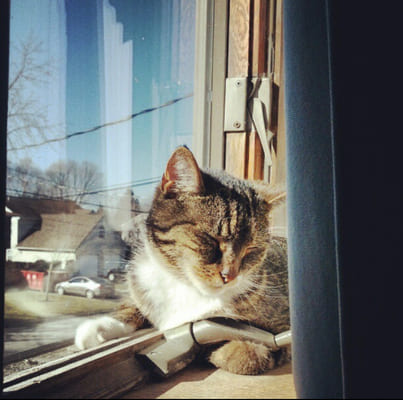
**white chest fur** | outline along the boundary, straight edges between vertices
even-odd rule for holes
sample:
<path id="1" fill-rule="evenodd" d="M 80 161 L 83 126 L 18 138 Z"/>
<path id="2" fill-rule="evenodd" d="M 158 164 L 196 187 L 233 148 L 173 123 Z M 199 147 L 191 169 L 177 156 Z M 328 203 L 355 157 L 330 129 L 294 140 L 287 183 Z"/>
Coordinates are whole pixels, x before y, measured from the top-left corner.
<path id="1" fill-rule="evenodd" d="M 204 295 L 190 285 L 183 282 L 171 274 L 151 255 L 149 251 L 146 251 L 142 260 L 137 263 L 133 272 L 135 278 L 137 282 L 145 292 L 145 296 L 142 300 L 139 308 L 156 327 L 162 330 L 171 328 L 187 322 L 198 320 L 218 315 L 228 314 L 225 310 L 225 301 L 223 298 Z"/>

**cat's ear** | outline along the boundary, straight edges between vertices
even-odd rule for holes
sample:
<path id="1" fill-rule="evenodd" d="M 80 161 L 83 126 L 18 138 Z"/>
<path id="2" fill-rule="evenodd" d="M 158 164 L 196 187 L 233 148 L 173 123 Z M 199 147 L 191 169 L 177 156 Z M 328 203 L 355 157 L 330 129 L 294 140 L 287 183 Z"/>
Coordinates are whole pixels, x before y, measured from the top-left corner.
<path id="1" fill-rule="evenodd" d="M 266 200 L 272 207 L 276 207 L 285 203 L 286 199 L 286 192 L 284 191 L 280 191 L 276 192 L 272 192 L 266 196 Z"/>
<path id="2" fill-rule="evenodd" d="M 283 185 L 270 185 L 258 181 L 254 181 L 253 183 L 256 190 L 263 199 L 269 204 L 271 209 L 273 209 L 281 205 L 285 204 L 286 198 L 286 191 Z"/>
<path id="3" fill-rule="evenodd" d="M 187 147 L 181 146 L 175 150 L 168 161 L 161 183 L 161 191 L 165 194 L 175 194 L 180 192 L 195 193 L 202 193 L 204 189 L 204 186 L 201 173 L 197 163 L 191 151 Z"/>

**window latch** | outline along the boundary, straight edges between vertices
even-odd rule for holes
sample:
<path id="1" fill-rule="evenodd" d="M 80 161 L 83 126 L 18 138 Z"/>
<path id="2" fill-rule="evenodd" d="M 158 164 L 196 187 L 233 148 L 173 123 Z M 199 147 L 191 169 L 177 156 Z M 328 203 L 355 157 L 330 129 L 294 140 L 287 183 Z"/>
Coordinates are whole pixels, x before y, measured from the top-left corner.
<path id="1" fill-rule="evenodd" d="M 246 130 L 246 118 L 247 96 L 248 83 L 246 77 L 238 77 L 234 78 L 227 78 L 225 85 L 225 104 L 224 127 L 224 132 L 241 132 Z"/>
<path id="2" fill-rule="evenodd" d="M 272 140 L 274 136 L 274 132 L 270 128 L 271 124 L 272 82 L 271 78 L 265 78 L 256 77 L 249 79 L 245 77 L 226 78 L 225 105 L 224 132 L 242 132 L 254 129 L 258 134 L 268 166 L 272 166 L 272 159 L 271 155 L 272 145 Z"/>
<path id="3" fill-rule="evenodd" d="M 272 140 L 274 136 L 274 132 L 270 130 L 271 122 L 270 120 L 271 116 L 271 103 L 272 95 L 271 90 L 272 86 L 270 78 L 260 78 L 256 77 L 251 79 L 252 88 L 248 98 L 248 110 L 251 123 L 258 134 L 268 167 L 272 165 Z"/>
<path id="4" fill-rule="evenodd" d="M 159 375 L 163 377 L 167 377 L 186 367 L 196 356 L 202 345 L 218 343 L 230 340 L 247 340 L 263 344 L 275 351 L 279 350 L 282 347 L 291 344 L 291 331 L 289 330 L 276 335 L 241 322 L 224 318 L 214 318 L 216 319 L 205 320 L 189 323 L 168 330 L 164 332 L 164 336 L 161 340 L 142 350 L 136 354 L 137 358 Z"/>

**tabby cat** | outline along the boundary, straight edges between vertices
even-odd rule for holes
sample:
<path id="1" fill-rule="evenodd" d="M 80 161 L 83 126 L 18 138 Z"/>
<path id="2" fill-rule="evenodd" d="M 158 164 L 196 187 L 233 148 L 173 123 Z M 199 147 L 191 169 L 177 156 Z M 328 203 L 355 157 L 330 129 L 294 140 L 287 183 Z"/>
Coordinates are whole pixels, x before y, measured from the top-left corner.
<path id="1" fill-rule="evenodd" d="M 270 210 L 285 198 L 282 193 L 270 191 L 266 184 L 237 179 L 223 172 L 204 171 L 199 168 L 190 150 L 185 147 L 178 147 L 169 160 L 160 185 L 156 190 L 150 211 L 139 226 L 139 239 L 134 248 L 130 268 L 127 276 L 130 295 L 128 302 L 117 311 L 115 317 L 104 317 L 87 321 L 78 328 L 76 335 L 76 345 L 81 349 L 91 347 L 110 339 L 126 335 L 149 322 L 162 331 L 189 322 L 218 316 L 241 320 L 276 334 L 290 328 L 288 294 L 286 239 L 271 237 Z M 216 366 L 237 374 L 258 374 L 282 362 L 288 357 L 289 349 L 273 353 L 266 346 L 246 341 L 229 341 L 212 351 L 208 360 Z"/>

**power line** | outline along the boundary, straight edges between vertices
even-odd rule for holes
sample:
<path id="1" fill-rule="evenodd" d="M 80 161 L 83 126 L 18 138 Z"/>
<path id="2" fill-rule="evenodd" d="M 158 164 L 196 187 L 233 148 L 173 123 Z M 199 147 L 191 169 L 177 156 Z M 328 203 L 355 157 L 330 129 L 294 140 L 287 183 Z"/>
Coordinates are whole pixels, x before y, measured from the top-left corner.
<path id="1" fill-rule="evenodd" d="M 129 188 L 142 186 L 159 182 L 161 178 L 159 177 L 153 177 L 149 178 L 144 178 L 124 183 L 120 183 L 89 191 L 80 191 L 62 195 L 65 197 L 83 196 L 85 195 L 94 194 L 116 190 L 129 189 Z M 59 184 L 50 179 L 40 175 L 35 175 L 26 171 L 21 171 L 17 168 L 8 166 L 6 170 L 12 170 L 21 175 L 30 177 L 49 184 L 53 185 L 53 188 L 60 188 L 68 190 L 74 190 L 77 188 L 63 184 Z"/>
<path id="2" fill-rule="evenodd" d="M 48 200 L 61 201 L 66 200 L 66 196 L 60 197 L 51 196 L 45 195 L 38 195 L 37 193 L 25 191 L 22 190 L 9 188 L 7 191 L 7 195 L 11 195 L 10 192 L 17 194 L 23 194 L 30 195 L 29 199 L 40 200 Z M 108 205 L 100 203 L 85 201 L 81 201 L 80 204 L 77 204 L 78 206 L 83 205 L 90 205 L 109 209 L 118 210 L 129 211 L 139 213 L 148 213 L 148 211 L 141 210 L 137 209 L 131 209 Z"/>
<path id="3" fill-rule="evenodd" d="M 153 184 L 160 182 L 160 178 L 147 178 L 149 179 L 138 180 L 128 184 L 124 184 L 123 186 L 109 187 L 103 188 L 105 189 L 100 189 L 89 191 L 78 192 L 72 193 L 67 193 L 63 194 L 63 199 L 79 196 L 91 195 L 118 190 L 129 189 L 135 187 L 143 186 Z M 33 195 L 37 195 L 37 193 L 19 190 L 19 189 L 8 188 L 6 189 L 21 193 L 25 193 Z M 62 186 L 58 185 L 58 187 L 65 188 L 69 188 L 68 186 Z M 44 198 L 52 198 L 44 194 Z"/>
<path id="4" fill-rule="evenodd" d="M 38 147 L 48 143 L 56 142 L 69 139 L 73 137 L 93 132 L 102 128 L 122 123 L 128 121 L 137 117 L 141 115 L 155 111 L 174 104 L 180 101 L 188 98 L 193 96 L 193 93 L 190 93 L 182 97 L 171 100 L 158 106 L 146 109 L 143 110 L 116 121 L 109 122 L 84 130 L 65 135 L 66 136 L 57 137 L 52 139 L 48 139 L 44 141 L 38 143 L 30 144 L 19 147 L 13 147 L 8 149 L 8 151 L 13 151 L 22 150 L 27 148 Z"/>
<path id="5" fill-rule="evenodd" d="M 160 182 L 160 178 L 150 178 L 144 179 L 137 180 L 123 186 L 117 187 L 107 187 L 103 189 L 99 189 L 91 191 L 83 192 L 78 192 L 71 194 L 67 193 L 62 195 L 63 199 L 64 199 L 76 196 L 94 195 L 95 194 L 102 193 L 110 191 L 128 189 L 135 187 L 143 186 L 153 184 Z M 60 197 L 55 197 L 49 196 L 45 194 L 38 196 L 38 193 L 31 192 L 25 191 L 19 189 L 7 188 L 7 191 L 13 191 L 17 193 L 23 194 L 27 194 L 35 196 L 39 199 L 43 199 L 47 198 L 49 199 L 60 200 Z"/>
<path id="6" fill-rule="evenodd" d="M 157 177 L 159 178 L 150 178 L 134 181 L 130 183 L 126 184 L 122 184 L 122 186 L 107 187 L 103 189 L 99 189 L 91 191 L 74 193 L 75 194 L 69 194 L 63 197 L 73 197 L 79 195 L 83 195 L 81 196 L 96 194 L 105 192 L 117 190 L 128 189 L 134 187 L 144 186 L 147 185 L 157 183 L 159 182 L 161 178 Z"/>

